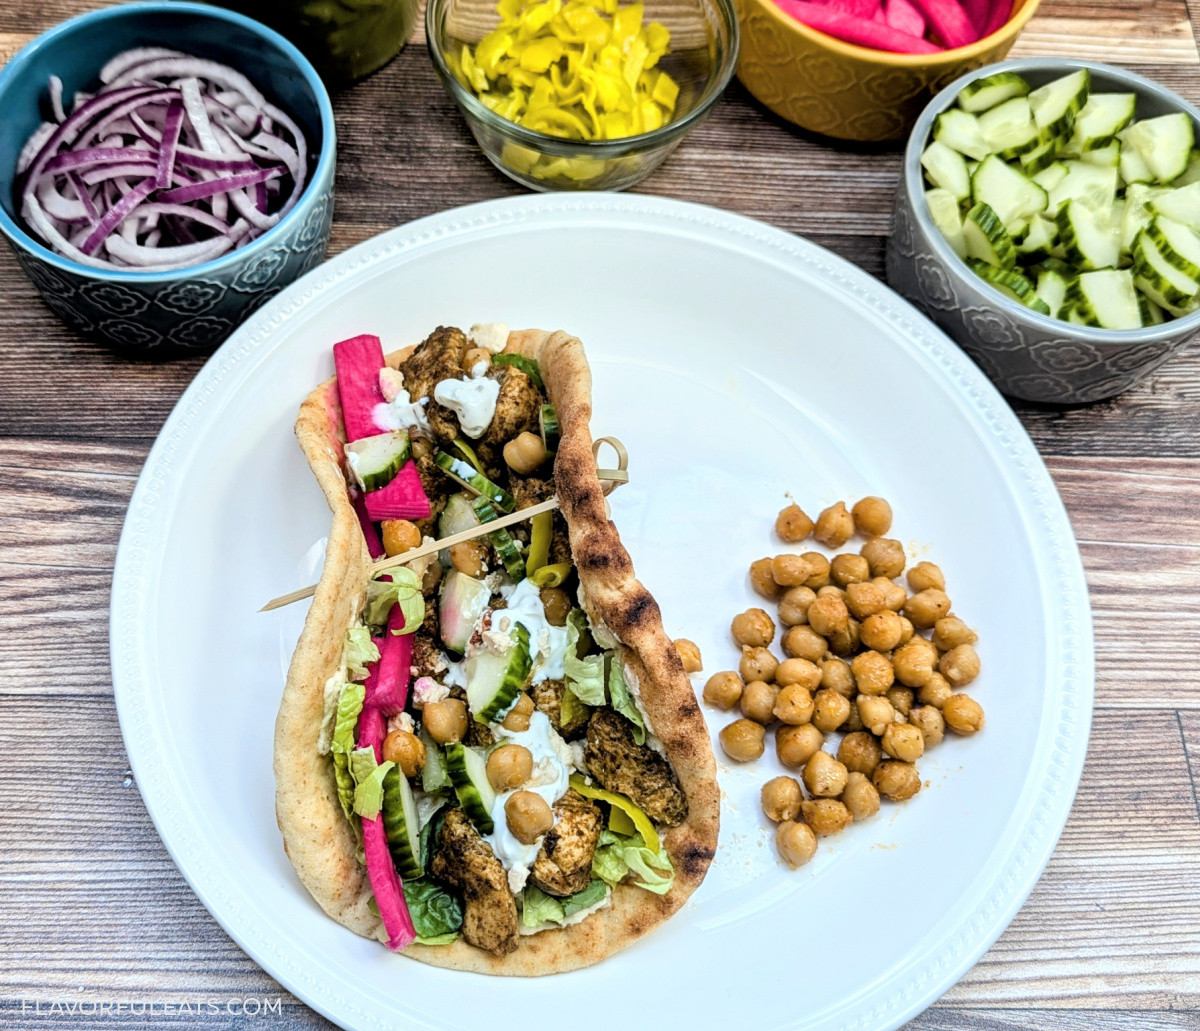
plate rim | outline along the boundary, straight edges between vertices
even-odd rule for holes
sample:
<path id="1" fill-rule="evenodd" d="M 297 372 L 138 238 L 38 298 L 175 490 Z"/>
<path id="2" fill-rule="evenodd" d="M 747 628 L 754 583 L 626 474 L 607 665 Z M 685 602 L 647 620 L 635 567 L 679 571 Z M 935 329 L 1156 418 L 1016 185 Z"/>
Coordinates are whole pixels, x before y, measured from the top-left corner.
<path id="1" fill-rule="evenodd" d="M 1039 453 L 1015 414 L 987 378 L 942 331 L 886 285 L 852 263 L 799 236 L 749 218 L 697 204 L 654 196 L 600 193 L 585 195 L 526 195 L 481 202 L 430 215 L 369 238 L 306 274 L 261 308 L 216 351 L 185 390 L 160 431 L 139 476 L 124 521 L 113 574 L 109 628 L 114 699 L 130 767 L 155 828 L 184 879 L 216 921 L 253 960 L 297 998 L 342 1027 L 392 1027 L 392 1018 L 378 1005 L 342 995 L 329 980 L 305 979 L 303 944 L 289 944 L 290 956 L 241 913 L 227 883 L 204 862 L 205 838 L 187 818 L 184 793 L 151 734 L 141 733 L 151 725 L 154 686 L 147 655 L 148 586 L 158 582 L 153 550 L 156 518 L 170 496 L 172 476 L 187 465 L 187 449 L 197 443 L 191 427 L 231 374 L 245 377 L 279 345 L 271 340 L 278 329 L 347 278 L 401 253 L 482 233 L 518 231 L 549 221 L 575 218 L 583 228 L 633 216 L 637 231 L 690 233 L 723 250 L 733 246 L 823 281 L 893 326 L 916 354 L 937 370 L 948 398 L 966 410 L 983 443 L 1005 460 L 998 463 L 1023 519 L 1038 566 L 1040 592 L 1053 598 L 1061 633 L 1047 651 L 1047 668 L 1060 671 L 1058 684 L 1046 686 L 1058 708 L 1047 706 L 1034 755 L 1047 751 L 1045 776 L 1006 863 L 988 878 L 989 888 L 966 913 L 918 978 L 892 984 L 907 965 L 896 965 L 858 998 L 857 1017 L 840 1026 L 871 1031 L 894 1029 L 936 1001 L 971 968 L 1010 923 L 1038 881 L 1058 841 L 1076 794 L 1089 738 L 1094 688 L 1094 652 L 1090 603 L 1079 550 L 1061 498 Z"/>

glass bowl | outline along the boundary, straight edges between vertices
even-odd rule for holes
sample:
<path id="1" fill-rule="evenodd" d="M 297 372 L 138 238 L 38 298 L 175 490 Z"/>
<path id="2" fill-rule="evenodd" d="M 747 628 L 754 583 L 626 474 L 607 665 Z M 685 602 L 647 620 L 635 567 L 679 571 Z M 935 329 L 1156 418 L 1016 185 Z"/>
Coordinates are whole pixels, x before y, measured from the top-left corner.
<path id="1" fill-rule="evenodd" d="M 460 108 L 478 144 L 492 163 L 509 177 L 534 190 L 623 190 L 642 180 L 666 158 L 688 132 L 705 118 L 730 81 L 738 60 L 739 28 L 732 0 L 645 0 L 643 23 L 660 22 L 670 30 L 670 48 L 657 64 L 673 78 L 680 88 L 672 120 L 652 131 L 613 140 L 585 140 L 561 138 L 525 127 L 488 109 L 457 75 L 458 59 L 464 45 L 472 48 L 501 22 L 495 0 L 429 0 L 426 10 L 426 31 L 430 53 L 439 77 Z"/>

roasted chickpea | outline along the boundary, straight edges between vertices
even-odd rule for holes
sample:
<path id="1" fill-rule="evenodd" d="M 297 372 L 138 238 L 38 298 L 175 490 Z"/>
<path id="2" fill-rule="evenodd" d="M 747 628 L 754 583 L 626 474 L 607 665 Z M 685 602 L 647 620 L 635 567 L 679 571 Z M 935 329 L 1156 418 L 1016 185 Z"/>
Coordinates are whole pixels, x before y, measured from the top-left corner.
<path id="1" fill-rule="evenodd" d="M 961 644 L 942 655 L 938 663 L 938 670 L 954 688 L 960 688 L 973 681 L 980 673 L 980 659 L 972 644 Z"/>
<path id="2" fill-rule="evenodd" d="M 852 508 L 852 514 L 856 530 L 864 537 L 881 537 L 890 530 L 893 517 L 891 506 L 885 499 L 875 496 L 868 496 L 858 501 Z"/>
<path id="3" fill-rule="evenodd" d="M 528 694 L 522 692 L 503 720 L 502 725 L 506 730 L 517 732 L 523 732 L 529 729 L 532 714 L 535 708 L 533 701 Z"/>
<path id="4" fill-rule="evenodd" d="M 818 838 L 841 832 L 853 822 L 853 817 L 848 808 L 840 801 L 830 798 L 818 798 L 802 802 L 801 812 L 804 821 Z"/>
<path id="5" fill-rule="evenodd" d="M 904 687 L 894 686 L 886 691 L 886 696 L 897 712 L 907 717 L 914 705 L 915 699 L 915 693 L 913 689 Z"/>
<path id="6" fill-rule="evenodd" d="M 457 571 L 480 580 L 487 573 L 487 546 L 478 540 L 468 540 L 452 546 L 449 550 L 450 560 Z"/>
<path id="7" fill-rule="evenodd" d="M 697 645 L 690 640 L 681 638 L 674 641 L 674 645 L 679 656 L 686 673 L 694 673 L 701 672 L 703 667 L 700 651 Z"/>
<path id="8" fill-rule="evenodd" d="M 768 645 L 773 641 L 775 634 L 775 626 L 770 616 L 760 608 L 751 608 L 734 617 L 731 624 L 731 632 L 735 643 L 741 646 L 752 646 L 759 647 Z"/>
<path id="9" fill-rule="evenodd" d="M 941 711 L 932 705 L 926 705 L 913 708 L 908 715 L 909 723 L 919 729 L 924 740 L 925 750 L 943 741 L 945 724 Z"/>
<path id="10" fill-rule="evenodd" d="M 814 523 L 810 518 L 795 502 L 781 510 L 777 517 L 775 525 L 776 532 L 781 539 L 788 543 L 796 543 L 805 539 L 813 531 Z"/>
<path id="11" fill-rule="evenodd" d="M 382 747 L 383 758 L 396 764 L 406 777 L 413 777 L 424 768 L 426 757 L 426 749 L 424 743 L 414 734 L 401 728 L 387 734 Z"/>
<path id="12" fill-rule="evenodd" d="M 821 673 L 820 687 L 834 691 L 850 699 L 858 692 L 851 669 L 848 663 L 840 658 L 831 658 L 821 662 L 819 666 Z"/>
<path id="13" fill-rule="evenodd" d="M 827 595 L 823 596 L 819 595 L 808 608 L 808 621 L 813 630 L 824 637 L 828 637 L 846 630 L 849 620 L 849 614 L 846 604 L 838 597 Z"/>
<path id="14" fill-rule="evenodd" d="M 881 795 L 892 801 L 902 801 L 912 797 L 919 792 L 921 785 L 920 776 L 915 766 L 910 763 L 897 760 L 885 760 L 879 764 L 872 777 L 872 782 Z"/>
<path id="15" fill-rule="evenodd" d="M 810 722 L 802 725 L 784 725 L 777 728 L 775 735 L 776 752 L 780 762 L 789 767 L 801 767 L 819 750 L 824 742 L 824 736 Z"/>
<path id="16" fill-rule="evenodd" d="M 978 641 L 978 635 L 959 618 L 951 615 L 939 618 L 934 625 L 932 640 L 935 646 L 941 651 L 948 652 L 961 645 L 970 645 Z"/>
<path id="17" fill-rule="evenodd" d="M 780 599 L 778 611 L 780 622 L 785 626 L 790 627 L 805 624 L 807 620 L 807 611 L 816 596 L 812 589 L 804 586 L 797 586 L 787 590 Z"/>
<path id="18" fill-rule="evenodd" d="M 421 459 L 427 457 L 433 453 L 434 447 L 430 441 L 421 436 L 415 436 L 411 438 L 411 451 L 414 459 Z"/>
<path id="19" fill-rule="evenodd" d="M 433 740 L 439 744 L 461 741 L 467 730 L 468 720 L 466 706 L 462 700 L 454 698 L 447 698 L 440 701 L 426 703 L 422 710 L 422 722 L 426 731 Z"/>
<path id="20" fill-rule="evenodd" d="M 946 726 L 955 733 L 962 736 L 969 736 L 981 730 L 985 722 L 983 709 L 975 699 L 965 694 L 953 694 L 943 702 L 941 710 Z"/>
<path id="21" fill-rule="evenodd" d="M 935 588 L 929 588 L 910 597 L 905 604 L 903 613 L 917 629 L 927 629 L 933 627 L 938 619 L 946 615 L 950 611 L 951 601 L 945 593 Z"/>
<path id="22" fill-rule="evenodd" d="M 759 758 L 764 752 L 764 727 L 759 723 L 744 718 L 735 721 L 721 730 L 719 737 L 723 749 L 728 757 L 738 762 L 746 762 Z"/>
<path id="23" fill-rule="evenodd" d="M 850 710 L 850 700 L 833 689 L 823 689 L 818 691 L 813 700 L 812 723 L 824 733 L 830 733 L 840 728 L 849 716 Z"/>
<path id="24" fill-rule="evenodd" d="M 784 723 L 791 725 L 800 725 L 810 722 L 814 711 L 814 701 L 808 689 L 798 684 L 792 684 L 779 691 L 774 703 L 773 715 Z"/>
<path id="25" fill-rule="evenodd" d="M 816 591 L 816 598 L 827 597 L 833 597 L 845 601 L 846 593 L 843 588 L 831 584 L 827 584 Z"/>
<path id="26" fill-rule="evenodd" d="M 745 686 L 743 679 L 735 671 L 723 671 L 715 674 L 708 679 L 703 690 L 703 698 L 706 703 L 727 710 L 734 708 L 739 702 Z"/>
<path id="27" fill-rule="evenodd" d="M 807 659 L 812 662 L 817 662 L 823 658 L 828 648 L 828 643 L 808 625 L 801 625 L 790 628 L 784 636 L 782 643 L 784 652 L 791 657 Z"/>
<path id="28" fill-rule="evenodd" d="M 790 587 L 802 585 L 808 580 L 812 573 L 807 559 L 800 555 L 792 554 L 783 554 L 775 557 L 772 561 L 772 575 L 776 583 L 781 587 Z"/>
<path id="29" fill-rule="evenodd" d="M 821 679 L 821 671 L 819 667 L 809 660 L 797 658 L 788 658 L 779 664 L 776 671 L 775 682 L 782 688 L 793 684 L 801 686 L 811 692 L 817 688 Z"/>
<path id="30" fill-rule="evenodd" d="M 899 612 L 902 608 L 907 599 L 908 595 L 904 587 L 896 583 L 892 579 L 882 576 L 872 578 L 871 583 L 880 588 L 885 597 L 885 606 L 892 611 Z"/>
<path id="31" fill-rule="evenodd" d="M 548 803 L 539 795 L 531 791 L 517 791 L 509 797 L 504 806 L 508 828 L 516 839 L 523 844 L 531 845 L 552 828 L 554 823 L 554 815 Z"/>
<path id="32" fill-rule="evenodd" d="M 739 704 L 743 716 L 765 726 L 772 721 L 776 700 L 781 690 L 777 686 L 758 680 L 751 680 L 746 683 Z"/>
<path id="33" fill-rule="evenodd" d="M 836 655 L 842 656 L 851 655 L 857 651 L 860 645 L 860 631 L 861 625 L 858 620 L 850 616 L 846 628 L 833 634 L 828 638 L 829 650 Z"/>
<path id="34" fill-rule="evenodd" d="M 868 732 L 861 730 L 845 734 L 838 749 L 837 758 L 848 770 L 868 776 L 872 775 L 882 758 L 882 749 L 877 738 Z"/>
<path id="35" fill-rule="evenodd" d="M 747 682 L 757 680 L 770 682 L 774 679 L 779 660 L 765 647 L 755 647 L 743 646 L 743 656 L 738 668 L 743 679 Z"/>
<path id="36" fill-rule="evenodd" d="M 774 600 L 782 594 L 783 590 L 775 580 L 773 576 L 773 558 L 763 558 L 752 563 L 749 570 L 749 578 L 754 591 L 768 600 Z"/>
<path id="37" fill-rule="evenodd" d="M 844 503 L 840 501 L 820 512 L 813 531 L 813 538 L 830 549 L 840 548 L 854 533 L 854 520 Z"/>
<path id="38" fill-rule="evenodd" d="M 893 684 L 895 675 L 891 662 L 881 653 L 873 651 L 865 651 L 854 657 L 851 661 L 850 665 L 859 693 L 872 696 L 883 695 Z"/>
<path id="39" fill-rule="evenodd" d="M 877 613 L 887 610 L 885 594 L 874 582 L 852 582 L 846 589 L 846 604 L 849 611 L 854 617 L 860 620 L 864 620 Z"/>
<path id="40" fill-rule="evenodd" d="M 491 785 L 497 793 L 514 789 L 527 782 L 532 774 L 532 755 L 528 749 L 519 744 L 503 744 L 492 751 L 488 756 L 486 763 L 486 774 Z"/>
<path id="41" fill-rule="evenodd" d="M 867 776 L 860 772 L 851 772 L 848 776 L 846 786 L 839 798 L 850 812 L 855 820 L 862 820 L 876 814 L 880 807 L 880 797 L 878 791 Z"/>
<path id="42" fill-rule="evenodd" d="M 892 579 L 900 575 L 905 568 L 906 558 L 903 545 L 897 540 L 880 537 L 875 537 L 866 541 L 860 550 L 860 554 L 867 559 L 872 576 Z"/>
<path id="43" fill-rule="evenodd" d="M 422 592 L 425 597 L 431 597 L 445 572 L 435 555 L 426 567 L 422 579 Z"/>
<path id="44" fill-rule="evenodd" d="M 893 723 L 895 715 L 895 711 L 890 701 L 884 696 L 874 696 L 861 695 L 856 699 L 859 715 L 865 728 L 877 736 L 881 736 L 889 725 Z"/>
<path id="45" fill-rule="evenodd" d="M 860 631 L 861 643 L 866 647 L 879 652 L 888 652 L 898 646 L 903 632 L 902 617 L 887 608 L 866 617 L 863 621 Z"/>
<path id="46" fill-rule="evenodd" d="M 464 373 L 471 374 L 477 364 L 481 362 L 486 363 L 490 368 L 492 355 L 486 348 L 479 347 L 467 348 L 464 353 L 460 367 Z"/>
<path id="47" fill-rule="evenodd" d="M 763 811 L 768 818 L 777 823 L 794 819 L 799 812 L 803 796 L 799 783 L 791 776 L 778 776 L 767 782 L 761 790 L 761 800 Z"/>
<path id="48" fill-rule="evenodd" d="M 547 622 L 555 626 L 562 627 L 566 625 L 567 617 L 572 607 L 571 600 L 567 592 L 559 588 L 546 587 L 541 589 L 540 596 Z"/>
<path id="49" fill-rule="evenodd" d="M 947 699 L 952 696 L 953 691 L 947 680 L 940 673 L 934 672 L 925 683 L 918 689 L 917 700 L 923 705 L 932 706 L 940 710 Z"/>
<path id="50" fill-rule="evenodd" d="M 512 470 L 520 475 L 529 475 L 536 471 L 546 460 L 547 452 L 541 437 L 526 430 L 504 445 L 503 456 L 506 463 Z"/>
<path id="51" fill-rule="evenodd" d="M 892 663 L 896 677 L 902 685 L 916 688 L 922 686 L 933 673 L 938 658 L 936 649 L 930 642 L 919 636 L 914 636 L 907 642 L 898 647 L 892 654 Z"/>
<path id="52" fill-rule="evenodd" d="M 842 587 L 868 580 L 870 576 L 869 565 L 861 555 L 846 553 L 835 556 L 830 562 L 830 576 L 833 583 Z"/>
<path id="53" fill-rule="evenodd" d="M 882 749 L 892 758 L 908 762 L 914 762 L 922 756 L 924 751 L 924 738 L 920 729 L 912 725 L 892 722 L 885 727 L 881 740 Z"/>
<path id="54" fill-rule="evenodd" d="M 412 521 L 401 519 L 382 521 L 380 527 L 383 546 L 388 557 L 399 555 L 419 547 L 422 541 L 422 536 L 418 527 Z"/>
<path id="55" fill-rule="evenodd" d="M 906 618 L 908 617 L 900 616 L 901 635 L 899 645 L 903 645 L 913 638 L 915 629 L 911 621 Z"/>
<path id="56" fill-rule="evenodd" d="M 847 778 L 847 768 L 827 752 L 819 750 L 806 762 L 802 776 L 805 786 L 812 796 L 832 798 L 840 795 L 846 784 Z"/>
<path id="57" fill-rule="evenodd" d="M 857 701 L 857 696 L 850 700 L 850 713 L 845 723 L 841 729 L 846 733 L 863 731 L 865 728 L 858 710 Z"/>
<path id="58" fill-rule="evenodd" d="M 940 567 L 931 562 L 921 561 L 909 569 L 907 575 L 907 581 L 914 594 L 929 589 L 945 590 L 945 579 Z"/>
<path id="59" fill-rule="evenodd" d="M 776 833 L 776 846 L 781 857 L 792 869 L 796 869 L 811 861 L 817 851 L 817 842 L 814 830 L 805 823 L 789 820 L 780 824 Z"/>
<path id="60" fill-rule="evenodd" d="M 830 577 L 830 562 L 825 556 L 817 552 L 805 552 L 801 557 L 808 563 L 810 570 L 810 575 L 804 584 L 810 588 L 816 590 L 828 584 Z"/>

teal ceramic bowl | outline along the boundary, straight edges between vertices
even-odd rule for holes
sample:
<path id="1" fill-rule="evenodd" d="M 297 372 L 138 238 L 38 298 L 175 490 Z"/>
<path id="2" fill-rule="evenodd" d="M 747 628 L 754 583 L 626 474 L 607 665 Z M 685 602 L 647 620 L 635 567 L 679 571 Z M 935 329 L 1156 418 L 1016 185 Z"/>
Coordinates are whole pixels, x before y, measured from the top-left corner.
<path id="1" fill-rule="evenodd" d="M 332 221 L 336 139 L 333 114 L 328 95 L 314 68 L 294 46 L 276 32 L 242 15 L 197 3 L 155 2 L 112 6 L 66 21 L 25 46 L 0 73 L 0 227 L 21 265 L 50 308 L 73 329 L 127 353 L 156 358 L 212 349 L 259 306 L 324 259 Z M 63 79 L 65 96 L 95 89 L 102 64 L 121 51 L 139 46 L 165 46 L 221 62 L 245 73 L 272 102 L 290 114 L 306 135 L 309 146 L 309 182 L 295 207 L 274 227 L 243 248 L 191 268 L 161 273 L 94 269 L 52 252 L 30 233 L 19 218 L 14 193 L 15 157 L 40 122 L 50 74 Z"/>

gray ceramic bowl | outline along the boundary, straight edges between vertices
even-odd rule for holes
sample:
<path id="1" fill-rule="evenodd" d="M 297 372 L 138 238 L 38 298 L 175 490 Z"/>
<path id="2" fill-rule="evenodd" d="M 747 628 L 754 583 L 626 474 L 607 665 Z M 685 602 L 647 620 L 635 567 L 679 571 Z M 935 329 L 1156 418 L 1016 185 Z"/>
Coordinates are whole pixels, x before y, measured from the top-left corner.
<path id="1" fill-rule="evenodd" d="M 1118 331 L 1082 327 L 1035 313 L 987 285 L 956 256 L 932 222 L 923 197 L 925 186 L 919 160 L 938 114 L 952 105 L 964 84 L 1001 70 L 1020 73 L 1035 87 L 1083 66 L 1091 70 L 1093 89 L 1098 92 L 1136 92 L 1138 119 L 1183 110 L 1194 120 L 1200 140 L 1200 112 L 1172 92 L 1140 76 L 1112 66 L 1064 59 L 1027 59 L 988 65 L 953 82 L 928 105 L 911 133 L 905 155 L 903 179 L 896 196 L 893 231 L 887 247 L 887 279 L 890 286 L 918 306 L 963 347 L 1004 394 L 1025 400 L 1063 404 L 1092 402 L 1117 395 L 1147 377 L 1200 331 L 1200 311 L 1152 328 Z"/>
<path id="2" fill-rule="evenodd" d="M 277 33 L 242 15 L 201 4 L 178 2 L 128 3 L 96 10 L 63 23 L 26 45 L 0 73 L 0 227 L 17 259 L 50 308 L 72 328 L 129 354 L 156 357 L 213 349 L 250 313 L 323 259 L 331 228 L 336 139 L 330 99 L 316 71 L 297 49 Z M 14 208 L 15 156 L 42 118 L 39 108 L 51 73 L 63 78 L 66 96 L 94 87 L 99 68 L 111 57 L 128 47 L 165 45 L 243 69 L 272 101 L 292 115 L 305 133 L 310 146 L 309 182 L 295 207 L 278 224 L 245 247 L 209 262 L 178 271 L 155 273 L 97 270 L 56 254 L 29 233 Z"/>

